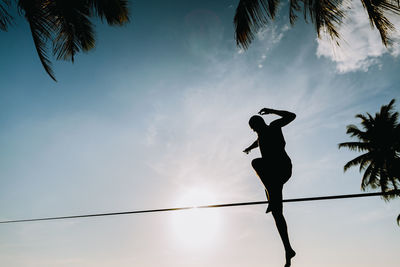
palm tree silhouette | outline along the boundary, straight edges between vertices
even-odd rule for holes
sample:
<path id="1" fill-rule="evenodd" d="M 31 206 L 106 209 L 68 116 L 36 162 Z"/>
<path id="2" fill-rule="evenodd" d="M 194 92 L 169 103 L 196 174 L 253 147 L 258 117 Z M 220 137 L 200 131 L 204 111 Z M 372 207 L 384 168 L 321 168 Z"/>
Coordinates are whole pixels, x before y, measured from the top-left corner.
<path id="1" fill-rule="evenodd" d="M 309 18 L 315 27 L 319 38 L 322 31 L 326 32 L 338 45 L 339 34 L 337 28 L 341 23 L 346 14 L 346 10 L 351 8 L 342 6 L 345 1 L 339 0 L 289 0 L 289 22 L 293 25 L 297 18 L 297 13 L 303 9 L 303 14 L 306 22 Z M 240 0 L 236 12 L 234 19 L 235 27 L 235 35 L 237 44 L 245 49 L 247 49 L 259 29 L 265 26 L 276 17 L 276 13 L 281 0 Z M 397 0 L 360 0 L 364 8 L 368 14 L 371 27 L 375 27 L 379 31 L 383 45 L 387 46 L 391 44 L 390 33 L 395 30 L 394 26 L 384 14 L 390 12 L 400 16 L 400 2 Z"/>
<path id="2" fill-rule="evenodd" d="M 29 24 L 31 31 L 33 40 L 40 60 L 45 70 L 52 79 L 56 81 L 54 73 L 51 67 L 51 61 L 49 60 L 47 44 L 51 40 L 53 49 L 53 53 L 57 60 L 69 60 L 74 61 L 74 57 L 79 51 L 87 52 L 95 46 L 95 38 L 92 24 L 89 19 L 96 16 L 106 20 L 109 25 L 123 25 L 129 21 L 127 0 L 21 0 L 17 1 L 19 13 L 24 15 Z M 0 0 L 0 30 L 6 31 L 13 18 L 7 10 L 11 8 L 12 2 L 9 0 Z"/>
<path id="3" fill-rule="evenodd" d="M 365 115 L 359 114 L 355 116 L 361 120 L 362 131 L 355 125 L 347 125 L 347 133 L 352 137 L 357 137 L 360 141 L 356 142 L 347 142 L 339 144 L 339 148 L 345 147 L 351 150 L 365 153 L 353 159 L 344 165 L 344 171 L 354 166 L 359 165 L 360 172 L 364 171 L 361 186 L 362 190 L 369 188 L 376 188 L 380 187 L 381 191 L 385 192 L 398 189 L 400 185 L 400 125 L 398 121 L 399 113 L 393 110 L 395 101 L 393 98 L 389 104 L 381 107 L 380 112 L 376 113 L 374 117 L 368 113 Z M 387 200 L 396 197 L 396 195 L 387 195 L 383 197 Z"/>

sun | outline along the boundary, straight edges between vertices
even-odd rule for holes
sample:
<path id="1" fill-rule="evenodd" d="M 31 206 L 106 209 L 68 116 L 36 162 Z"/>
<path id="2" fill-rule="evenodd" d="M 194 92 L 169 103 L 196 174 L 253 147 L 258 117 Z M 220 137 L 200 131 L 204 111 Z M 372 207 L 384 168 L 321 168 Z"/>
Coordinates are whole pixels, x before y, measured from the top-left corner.
<path id="1" fill-rule="evenodd" d="M 171 217 L 172 233 L 178 244 L 188 249 L 194 249 L 210 247 L 218 241 L 221 222 L 221 215 L 219 209 L 210 209 L 194 208 L 194 209 L 178 211 L 174 213 Z M 211 204 L 215 203 L 215 196 L 208 190 L 200 188 L 193 188 L 186 191 L 187 192 L 176 201 L 181 206 L 197 206 Z"/>

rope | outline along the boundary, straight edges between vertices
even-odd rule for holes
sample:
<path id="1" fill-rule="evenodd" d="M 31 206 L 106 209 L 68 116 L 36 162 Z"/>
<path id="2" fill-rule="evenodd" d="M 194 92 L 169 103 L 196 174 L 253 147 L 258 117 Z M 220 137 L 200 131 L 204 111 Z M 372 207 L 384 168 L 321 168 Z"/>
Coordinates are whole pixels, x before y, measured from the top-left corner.
<path id="1" fill-rule="evenodd" d="M 242 202 L 236 203 L 218 204 L 198 206 L 182 207 L 171 208 L 157 209 L 143 210 L 129 211 L 106 213 L 76 215 L 55 217 L 35 218 L 28 219 L 12 220 L 0 221 L 0 224 L 19 223 L 28 222 L 43 221 L 58 220 L 73 219 L 94 217 L 113 216 L 133 214 L 146 213 L 151 213 L 173 211 L 185 210 L 197 208 L 201 209 L 208 208 L 220 208 L 225 207 L 246 206 L 253 205 L 268 204 L 268 201 L 257 201 L 255 202 Z M 284 199 L 283 202 L 296 202 L 313 201 L 326 200 L 337 199 L 356 198 L 376 196 L 393 195 L 400 194 L 400 190 L 391 190 L 393 191 L 385 192 L 369 193 L 341 195 L 325 196 L 304 198 Z"/>

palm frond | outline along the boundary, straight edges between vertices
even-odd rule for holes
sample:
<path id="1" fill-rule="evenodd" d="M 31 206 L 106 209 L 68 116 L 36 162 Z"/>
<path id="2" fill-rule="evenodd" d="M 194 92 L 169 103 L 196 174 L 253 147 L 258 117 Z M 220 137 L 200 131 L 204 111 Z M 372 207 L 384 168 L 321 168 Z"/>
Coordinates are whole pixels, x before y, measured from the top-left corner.
<path id="1" fill-rule="evenodd" d="M 364 192 L 368 187 L 375 188 L 376 188 L 381 185 L 380 184 L 379 169 L 374 163 L 371 163 L 369 167 L 365 171 L 369 173 L 368 174 L 365 178 L 367 179 L 362 178 L 361 188 Z"/>
<path id="2" fill-rule="evenodd" d="M 361 119 L 363 121 L 368 121 L 369 119 L 363 114 L 359 114 L 355 115 L 355 117 Z"/>
<path id="3" fill-rule="evenodd" d="M 397 118 L 398 120 L 399 113 L 394 111 L 394 107 L 395 99 L 392 99 L 389 103 L 388 105 L 385 105 L 381 107 L 381 111 L 380 113 L 383 117 L 384 119 L 388 121 L 394 125 L 397 123 Z"/>
<path id="4" fill-rule="evenodd" d="M 389 110 L 389 116 L 388 120 L 391 125 L 391 127 L 397 127 L 398 123 L 399 113 L 397 112 L 395 112 L 391 110 Z"/>
<path id="5" fill-rule="evenodd" d="M 395 99 L 392 99 L 387 106 L 388 110 L 392 110 L 394 107 L 394 105 L 396 101 Z"/>
<path id="6" fill-rule="evenodd" d="M 380 0 L 378 5 L 384 10 L 387 11 L 389 11 L 397 15 L 399 15 L 400 13 L 400 1 L 398 0 L 383 0 L 385 1 Z"/>
<path id="7" fill-rule="evenodd" d="M 95 44 L 95 41 L 92 23 L 88 20 L 89 12 L 89 8 L 85 1 L 77 0 L 59 0 L 50 2 L 49 3 L 49 8 L 54 18 L 55 29 L 56 34 L 53 40 L 53 52 L 57 59 L 69 60 L 74 61 L 74 56 L 81 50 L 85 52 L 93 48 Z"/>
<path id="8" fill-rule="evenodd" d="M 361 185 L 361 187 L 364 191 L 367 186 L 369 182 L 371 175 L 374 169 L 374 163 L 373 165 L 372 161 L 366 169 L 362 178 Z"/>
<path id="9" fill-rule="evenodd" d="M 385 167 L 381 169 L 381 172 L 380 177 L 381 175 L 380 181 L 382 188 L 382 190 L 385 190 L 385 192 L 389 190 L 398 190 L 399 185 L 400 187 L 400 182 L 399 178 L 393 175 L 392 175 L 390 163 L 389 165 L 386 161 L 384 165 L 384 166 Z M 395 195 L 388 195 L 384 197 L 386 198 L 384 199 L 391 199 L 397 196 Z"/>
<path id="10" fill-rule="evenodd" d="M 386 170 L 384 169 L 380 169 L 380 175 L 379 173 L 380 179 L 380 184 L 381 190 L 382 192 L 386 192 L 390 191 L 391 187 L 390 186 L 390 178 L 387 174 Z M 388 195 L 383 195 L 382 198 L 386 201 L 393 197 L 394 196 Z"/>
<path id="11" fill-rule="evenodd" d="M 269 13 L 271 18 L 274 19 L 276 15 L 277 8 L 280 1 L 281 0 L 267 0 L 268 3 L 267 8 L 267 9 Z"/>
<path id="12" fill-rule="evenodd" d="M 398 180 L 397 182 L 396 179 L 392 176 L 390 176 L 390 180 L 393 188 L 394 190 L 398 190 L 399 184 L 400 184 Z"/>
<path id="13" fill-rule="evenodd" d="M 129 22 L 128 0 L 89 0 L 89 6 L 102 20 L 104 17 L 109 25 L 122 25 Z"/>
<path id="14" fill-rule="evenodd" d="M 254 38 L 259 29 L 265 26 L 269 21 L 275 17 L 275 15 L 279 1 L 273 0 L 241 0 L 238 5 L 234 18 L 235 30 L 235 38 L 238 46 L 240 46 L 246 50 Z"/>
<path id="15" fill-rule="evenodd" d="M 375 123 L 375 119 L 370 113 L 366 113 L 366 115 L 360 114 L 358 114 L 354 117 L 361 119 L 361 125 L 362 125 L 364 129 L 368 131 L 370 129 L 374 128 Z"/>
<path id="16" fill-rule="evenodd" d="M 290 0 L 289 13 L 289 19 L 291 24 L 293 25 L 295 22 L 298 16 L 297 16 L 296 12 L 300 10 L 300 6 L 298 2 L 298 0 Z"/>
<path id="17" fill-rule="evenodd" d="M 304 15 L 307 19 L 307 12 L 315 26 L 317 34 L 320 38 L 322 30 L 326 32 L 338 44 L 339 35 L 338 28 L 342 22 L 342 21 L 345 16 L 345 12 L 341 9 L 341 5 L 342 1 L 338 0 L 303 0 L 304 4 Z"/>
<path id="18" fill-rule="evenodd" d="M 393 190 L 397 190 L 397 183 L 399 183 L 398 179 L 390 175 L 390 170 L 387 165 L 387 163 L 384 159 L 379 165 L 379 183 L 382 192 L 388 192 Z M 386 201 L 392 199 L 397 196 L 394 194 L 383 195 L 382 198 Z"/>
<path id="19" fill-rule="evenodd" d="M 388 105 L 383 105 L 380 110 L 380 112 L 376 113 L 376 117 L 383 119 L 381 120 L 386 120 L 392 115 L 393 111 L 393 106 L 395 101 L 393 98 Z"/>
<path id="20" fill-rule="evenodd" d="M 75 56 L 79 51 L 87 52 L 95 46 L 95 39 L 93 26 L 89 19 L 94 15 L 98 15 L 101 19 L 105 18 L 110 25 L 121 25 L 129 21 L 128 12 L 128 0 L 23 0 L 19 0 L 18 5 L 20 13 L 24 15 L 30 25 L 34 43 L 40 60 L 45 70 L 53 80 L 56 80 L 51 67 L 51 63 L 47 54 L 47 43 L 51 40 L 53 44 L 53 53 L 58 61 L 61 59 L 74 61 Z M 6 29 L 8 23 L 6 10 L 3 3 L 9 4 L 11 0 L 0 0 L 0 29 Z"/>
<path id="21" fill-rule="evenodd" d="M 391 192 L 394 190 L 388 190 L 385 192 L 389 193 L 382 196 L 382 197 L 385 201 L 389 202 L 388 201 L 398 198 L 400 195 L 400 194 L 395 194 L 397 193 Z"/>
<path id="22" fill-rule="evenodd" d="M 38 54 L 40 60 L 45 70 L 50 77 L 55 81 L 56 81 L 51 65 L 51 63 L 47 55 L 47 48 L 46 44 L 48 40 L 51 36 L 51 30 L 53 26 L 52 20 L 49 11 L 43 3 L 43 1 L 37 0 L 20 0 L 18 4 L 19 4 L 19 8 L 24 14 L 30 26 L 31 31 L 36 50 Z"/>
<path id="23" fill-rule="evenodd" d="M 362 162 L 366 160 L 367 160 L 371 159 L 369 158 L 370 154 L 368 153 L 364 153 L 366 154 L 361 155 L 346 163 L 344 167 L 344 171 L 346 171 L 351 167 L 358 165 Z"/>
<path id="24" fill-rule="evenodd" d="M 400 13 L 400 8 L 398 4 L 397 6 L 391 2 L 393 1 L 383 0 L 361 0 L 362 4 L 364 8 L 367 12 L 370 20 L 371 27 L 376 27 L 380 34 L 382 43 L 387 47 L 392 43 L 392 39 L 390 38 L 390 34 L 395 30 L 394 26 L 385 15 L 385 11 L 391 11 L 396 13 Z"/>
<path id="25" fill-rule="evenodd" d="M 346 142 L 338 144 L 339 149 L 342 148 L 347 148 L 353 151 L 359 151 L 357 152 L 369 150 L 371 147 L 369 143 L 357 142 Z"/>
<path id="26" fill-rule="evenodd" d="M 351 137 L 356 137 L 360 139 L 360 140 L 367 141 L 367 133 L 363 131 L 362 131 L 356 126 L 352 124 L 347 126 L 347 130 L 346 132 L 348 135 L 349 133 Z"/>
<path id="27" fill-rule="evenodd" d="M 379 176 L 381 188 L 385 190 L 381 190 L 383 191 L 387 191 L 389 187 L 390 178 L 388 175 L 387 170 L 385 164 L 385 163 L 383 160 L 377 164 L 377 168 L 379 171 Z"/>
<path id="28" fill-rule="evenodd" d="M 359 170 L 360 173 L 367 167 L 365 166 L 369 164 L 370 166 L 371 164 L 370 165 L 371 161 L 371 156 L 369 155 L 367 156 L 365 156 L 361 162 L 358 164 L 360 165 Z M 366 154 L 370 154 L 372 153 L 368 153 Z"/>
<path id="29" fill-rule="evenodd" d="M 11 3 L 11 1 L 7 0 L 2 0 L 2 4 L 0 1 L 0 30 L 7 31 L 8 25 L 12 23 L 13 18 L 9 13 L 7 9 L 10 7 Z"/>

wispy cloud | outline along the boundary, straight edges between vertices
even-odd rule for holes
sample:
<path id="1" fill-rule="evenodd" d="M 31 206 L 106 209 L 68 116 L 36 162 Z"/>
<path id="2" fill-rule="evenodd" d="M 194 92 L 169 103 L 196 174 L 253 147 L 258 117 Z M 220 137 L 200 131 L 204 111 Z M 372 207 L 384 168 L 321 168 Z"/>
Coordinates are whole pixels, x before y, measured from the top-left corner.
<path id="1" fill-rule="evenodd" d="M 258 65 L 257 64 L 258 68 L 263 68 L 268 54 L 280 43 L 286 32 L 290 29 L 289 25 L 286 24 L 282 26 L 278 26 L 277 24 L 273 24 L 266 27 L 264 28 L 257 33 L 257 41 L 262 44 L 262 48 L 261 55 L 258 59 L 257 61 Z"/>
<path id="2" fill-rule="evenodd" d="M 353 6 L 348 12 L 347 17 L 339 30 L 341 37 L 339 48 L 331 41 L 327 35 L 318 40 L 318 45 L 316 53 L 318 57 L 325 57 L 336 63 L 336 68 L 339 73 L 343 73 L 357 71 L 367 71 L 371 66 L 383 64 L 381 58 L 384 54 L 389 54 L 394 57 L 398 57 L 400 53 L 400 33 L 394 32 L 392 36 L 394 42 L 390 48 L 386 48 L 382 45 L 379 33 L 376 29 L 372 29 L 365 11 L 361 5 L 360 1 L 354 1 L 345 4 Z M 400 30 L 400 19 L 396 16 L 388 14 L 389 18 L 396 28 Z"/>

